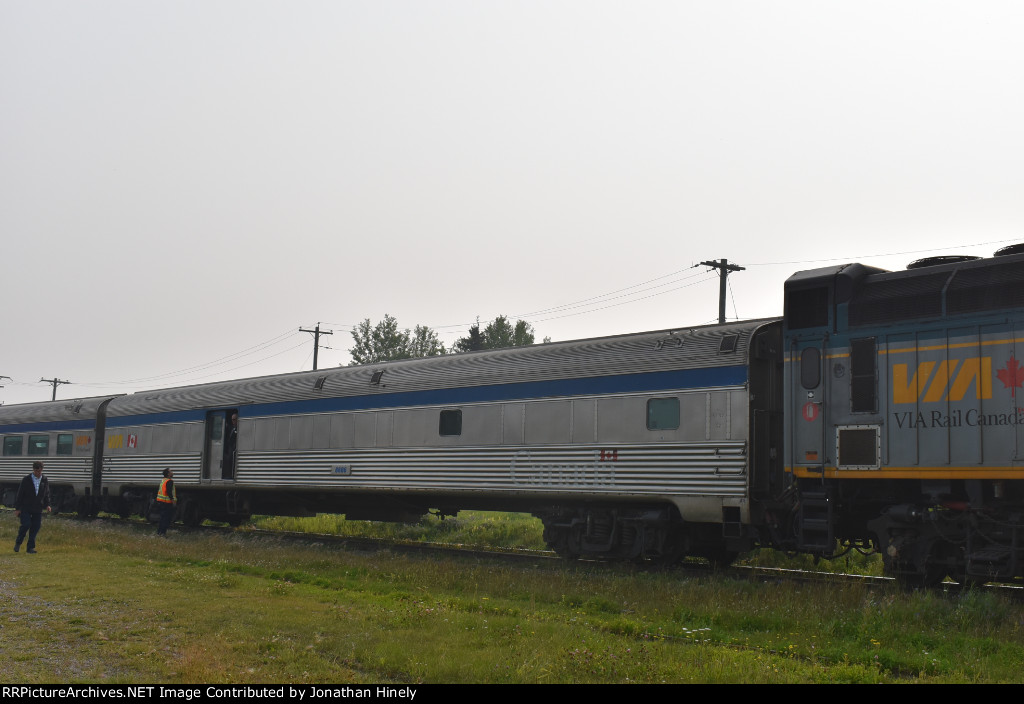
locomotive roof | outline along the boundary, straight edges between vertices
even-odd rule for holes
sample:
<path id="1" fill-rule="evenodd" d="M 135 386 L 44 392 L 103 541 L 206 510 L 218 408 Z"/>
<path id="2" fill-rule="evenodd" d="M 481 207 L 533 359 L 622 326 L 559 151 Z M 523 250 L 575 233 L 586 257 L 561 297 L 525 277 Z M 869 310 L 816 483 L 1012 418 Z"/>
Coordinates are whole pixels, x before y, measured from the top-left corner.
<path id="1" fill-rule="evenodd" d="M 1024 264 L 1024 253 L 1011 253 L 987 258 L 965 258 L 961 261 L 956 257 L 931 257 L 914 262 L 915 267 L 894 271 L 890 271 L 857 263 L 850 263 L 796 272 L 786 279 L 786 288 L 804 288 L 810 283 L 836 278 L 854 280 L 858 282 L 873 283 L 881 281 L 921 279 L 938 275 L 948 275 L 954 272 L 986 270 L 990 278 L 997 278 L 1001 272 L 1019 270 Z"/>
<path id="2" fill-rule="evenodd" d="M 912 321 L 936 320 L 951 316 L 975 315 L 984 312 L 1024 307 L 1024 254 L 1009 254 L 983 259 L 975 259 L 952 257 L 934 257 L 915 262 L 914 268 L 892 272 L 856 264 L 838 266 L 799 272 L 786 281 L 787 298 L 818 287 L 833 287 L 835 304 L 849 304 L 848 320 L 851 327 Z"/>

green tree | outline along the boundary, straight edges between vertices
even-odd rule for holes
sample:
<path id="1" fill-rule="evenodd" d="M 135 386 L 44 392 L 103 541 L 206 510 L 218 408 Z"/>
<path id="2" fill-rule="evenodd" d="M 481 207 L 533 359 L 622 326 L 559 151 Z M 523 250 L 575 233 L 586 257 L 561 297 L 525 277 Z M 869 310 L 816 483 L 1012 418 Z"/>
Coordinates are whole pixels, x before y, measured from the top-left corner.
<path id="1" fill-rule="evenodd" d="M 507 315 L 499 315 L 481 331 L 478 323 L 469 329 L 469 333 L 467 337 L 460 338 L 453 347 L 453 351 L 463 352 L 484 349 L 496 349 L 515 346 L 533 345 L 535 341 L 534 328 L 525 321 L 519 319 L 513 327 Z"/>
<path id="2" fill-rule="evenodd" d="M 426 357 L 442 355 L 446 354 L 445 346 L 439 341 L 437 333 L 428 327 L 417 325 L 409 338 L 408 349 L 410 357 Z"/>
<path id="3" fill-rule="evenodd" d="M 531 345 L 535 343 L 534 328 L 524 320 L 518 320 L 515 326 L 513 336 L 513 345 L 520 346 Z M 547 342 L 551 340 L 546 338 Z"/>
<path id="4" fill-rule="evenodd" d="M 440 343 L 436 332 L 425 326 L 417 325 L 412 333 L 409 329 L 400 330 L 396 318 L 386 314 L 383 320 L 373 326 L 369 318 L 365 319 L 352 330 L 354 345 L 349 351 L 352 359 L 351 366 L 394 360 L 441 355 L 446 353 L 444 346 Z"/>
<path id="5" fill-rule="evenodd" d="M 463 352 L 476 351 L 484 349 L 484 340 L 480 330 L 479 323 L 470 327 L 467 337 L 459 338 L 453 345 L 453 351 L 458 352 Z"/>

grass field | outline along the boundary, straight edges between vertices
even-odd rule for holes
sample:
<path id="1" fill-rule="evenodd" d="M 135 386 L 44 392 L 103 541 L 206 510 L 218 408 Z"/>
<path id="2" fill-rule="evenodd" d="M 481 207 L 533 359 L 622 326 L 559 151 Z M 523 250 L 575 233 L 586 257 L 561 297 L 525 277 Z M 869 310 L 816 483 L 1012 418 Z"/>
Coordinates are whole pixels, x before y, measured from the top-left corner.
<path id="1" fill-rule="evenodd" d="M 153 527 L 45 518 L 37 555 L 10 552 L 16 525 L 12 512 L 0 511 L 0 542 L 9 545 L 0 556 L 0 666 L 23 682 L 231 683 L 264 682 L 334 683 L 553 682 L 1019 682 L 1024 680 L 1024 607 L 986 589 L 955 595 L 877 590 L 846 584 L 751 583 L 713 575 L 699 579 L 613 567 L 555 562 L 526 567 L 469 559 L 450 560 L 388 553 L 354 553 L 310 541 L 263 538 L 243 532 L 221 534 L 173 532 L 167 541 L 153 537 Z M 473 533 L 515 532 L 493 515 L 464 520 L 457 530 Z"/>

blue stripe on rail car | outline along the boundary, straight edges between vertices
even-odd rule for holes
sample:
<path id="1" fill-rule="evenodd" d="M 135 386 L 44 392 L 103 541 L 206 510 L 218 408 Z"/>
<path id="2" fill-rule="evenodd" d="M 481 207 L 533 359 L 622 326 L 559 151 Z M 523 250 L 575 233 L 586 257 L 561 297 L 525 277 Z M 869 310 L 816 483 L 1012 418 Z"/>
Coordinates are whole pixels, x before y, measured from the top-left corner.
<path id="1" fill-rule="evenodd" d="M 743 365 L 719 367 L 516 383 L 302 400 L 248 404 L 241 397 L 233 403 L 193 409 L 108 417 L 106 427 L 121 427 L 144 424 L 199 421 L 204 420 L 207 410 L 238 406 L 244 418 L 422 406 L 440 406 L 470 403 L 522 401 L 526 400 L 631 393 L 653 392 L 672 389 L 690 389 L 742 385 L 747 381 L 747 367 Z M 89 419 L 1 425 L 0 433 L 20 433 L 36 431 L 93 430 L 94 418 Z M 116 399 L 109 410 L 116 414 Z"/>
<path id="2" fill-rule="evenodd" d="M 37 422 L 28 423 L 0 425 L 0 433 L 21 433 L 37 431 L 49 431 L 53 432 L 62 431 L 92 431 L 95 427 L 95 417 L 91 416 L 82 420 Z"/>
<path id="3" fill-rule="evenodd" d="M 743 385 L 747 380 L 747 366 L 734 366 L 596 377 L 416 391 L 250 404 L 239 398 L 240 415 L 246 418 L 269 416 L 322 413 L 421 406 L 439 406 L 469 403 L 518 401 L 562 397 L 647 392 L 671 389 L 696 389 L 710 387 Z M 207 408 L 184 411 L 157 413 L 108 418 L 107 427 L 120 427 L 162 422 L 184 422 L 204 419 Z M 234 404 L 224 404 L 208 408 L 227 408 Z"/>

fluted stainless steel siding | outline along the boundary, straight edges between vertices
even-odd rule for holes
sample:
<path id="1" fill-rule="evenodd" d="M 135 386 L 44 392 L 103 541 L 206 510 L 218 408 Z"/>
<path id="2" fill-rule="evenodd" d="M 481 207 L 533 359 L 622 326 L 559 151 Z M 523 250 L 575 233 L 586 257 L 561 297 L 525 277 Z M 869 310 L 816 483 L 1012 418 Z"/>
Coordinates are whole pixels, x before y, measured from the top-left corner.
<path id="1" fill-rule="evenodd" d="M 18 482 L 32 471 L 32 462 L 38 460 L 44 462 L 44 473 L 51 485 L 62 484 L 74 484 L 77 490 L 83 489 L 91 483 L 91 471 L 92 461 L 91 457 L 63 456 L 31 456 L 5 457 L 0 460 L 0 481 L 7 483 Z"/>
<path id="2" fill-rule="evenodd" d="M 201 469 L 199 453 L 174 454 L 106 457 L 104 461 L 104 486 L 115 487 L 126 485 L 158 485 L 162 479 L 162 472 L 166 467 L 174 471 L 174 478 L 179 487 L 188 484 L 195 485 L 199 483 Z M 118 493 L 112 489 L 111 493 Z"/>
<path id="3" fill-rule="evenodd" d="M 746 445 L 743 441 L 676 445 L 620 445 L 608 450 L 570 446 L 536 446 L 381 450 L 249 453 L 240 456 L 236 483 L 239 488 L 279 487 L 320 489 L 329 491 L 376 490 L 406 490 L 450 493 L 462 491 L 483 492 L 500 495 L 542 492 L 567 495 L 698 496 L 743 497 L 746 491 Z"/>

